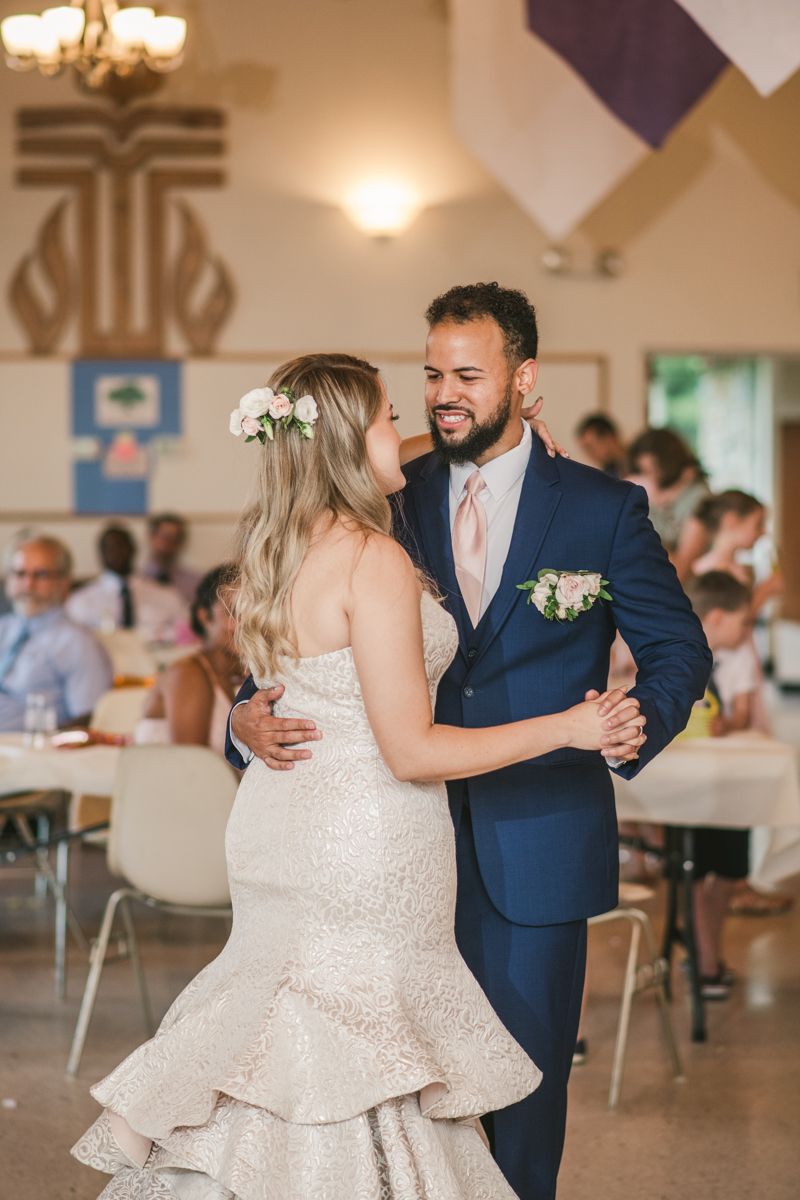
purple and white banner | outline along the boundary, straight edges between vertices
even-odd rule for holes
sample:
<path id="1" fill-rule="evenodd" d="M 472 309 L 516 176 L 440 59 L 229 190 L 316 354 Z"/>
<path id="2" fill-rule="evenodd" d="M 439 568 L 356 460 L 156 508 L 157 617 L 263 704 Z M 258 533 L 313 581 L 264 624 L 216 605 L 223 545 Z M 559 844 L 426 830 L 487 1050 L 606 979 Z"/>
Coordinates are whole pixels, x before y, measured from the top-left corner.
<path id="1" fill-rule="evenodd" d="M 800 0 L 451 0 L 451 82 L 455 128 L 460 137 L 532 218 L 554 239 L 562 238 L 608 194 L 640 160 L 656 148 L 731 63 L 735 63 L 762 95 L 769 95 L 800 67 Z"/>

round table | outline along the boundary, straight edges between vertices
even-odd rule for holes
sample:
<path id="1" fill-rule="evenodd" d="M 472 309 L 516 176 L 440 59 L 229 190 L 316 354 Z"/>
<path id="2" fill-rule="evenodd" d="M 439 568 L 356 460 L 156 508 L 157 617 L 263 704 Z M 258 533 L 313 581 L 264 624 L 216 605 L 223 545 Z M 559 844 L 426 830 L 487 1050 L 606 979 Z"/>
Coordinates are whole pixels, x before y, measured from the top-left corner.
<path id="1" fill-rule="evenodd" d="M 112 746 L 96 746 L 72 750 L 52 748 L 47 738 L 42 749 L 27 746 L 22 733 L 0 733 L 0 809 L 3 815 L 16 823 L 23 841 L 30 843 L 25 818 L 41 814 L 55 817 L 62 806 L 55 797 L 42 794 L 64 792 L 108 796 L 112 795 L 120 748 Z M 37 854 L 39 868 L 51 889 L 56 902 L 55 917 L 55 990 L 60 999 L 65 996 L 66 931 L 69 925 L 80 947 L 88 953 L 89 946 L 79 924 L 67 905 L 66 890 L 68 878 L 69 834 L 64 821 L 63 836 L 53 838 L 56 845 L 56 870 L 52 870 L 46 850 L 40 849 Z"/>
<path id="2" fill-rule="evenodd" d="M 668 905 L 663 954 L 669 961 L 673 942 L 682 941 L 688 955 L 692 996 L 692 1040 L 706 1040 L 704 1004 L 701 997 L 693 917 L 694 855 L 694 828 L 711 826 L 754 829 L 755 835 L 751 840 L 751 879 L 767 886 L 800 871 L 800 785 L 797 750 L 756 732 L 751 732 L 721 738 L 677 739 L 630 781 L 613 775 L 618 819 L 659 824 L 667 826 L 667 851 Z M 677 918 L 678 890 L 683 884 L 683 927 L 679 930 Z"/>

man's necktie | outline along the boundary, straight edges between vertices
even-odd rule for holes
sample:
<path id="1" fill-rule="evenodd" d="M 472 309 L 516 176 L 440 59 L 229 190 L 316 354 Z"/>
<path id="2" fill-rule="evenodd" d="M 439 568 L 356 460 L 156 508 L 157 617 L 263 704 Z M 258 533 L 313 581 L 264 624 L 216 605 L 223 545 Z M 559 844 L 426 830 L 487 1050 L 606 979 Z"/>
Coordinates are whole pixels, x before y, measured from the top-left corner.
<path id="1" fill-rule="evenodd" d="M 0 684 L 4 681 L 13 667 L 22 648 L 30 636 L 30 629 L 27 622 L 23 622 L 15 637 L 8 645 L 0 658 Z"/>
<path id="2" fill-rule="evenodd" d="M 487 523 L 484 505 L 478 498 L 478 494 L 486 485 L 480 471 L 476 469 L 468 478 L 466 484 L 467 494 L 460 504 L 456 514 L 452 536 L 452 544 L 456 576 L 472 624 L 475 628 L 479 621 L 486 562 L 487 534 Z"/>
<path id="3" fill-rule="evenodd" d="M 121 628 L 129 629 L 133 628 L 135 623 L 134 616 L 133 601 L 127 577 L 122 577 L 120 593 L 122 603 Z"/>

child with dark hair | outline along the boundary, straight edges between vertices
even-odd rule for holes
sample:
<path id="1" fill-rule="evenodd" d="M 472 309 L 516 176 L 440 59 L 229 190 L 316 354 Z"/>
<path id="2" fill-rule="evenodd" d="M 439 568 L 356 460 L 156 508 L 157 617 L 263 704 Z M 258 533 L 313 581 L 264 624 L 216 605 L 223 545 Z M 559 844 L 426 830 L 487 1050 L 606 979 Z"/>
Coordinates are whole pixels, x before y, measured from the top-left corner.
<path id="1" fill-rule="evenodd" d="M 204 643 L 202 650 L 175 662 L 160 675 L 147 701 L 143 717 L 136 730 L 135 741 L 140 744 L 169 743 L 207 745 L 224 755 L 228 715 L 236 693 L 243 679 L 243 670 L 234 645 L 234 621 L 225 600 L 225 591 L 235 580 L 235 568 L 224 564 L 207 573 L 200 581 L 191 608 L 191 627 Z"/>
<path id="2" fill-rule="evenodd" d="M 695 515 L 710 536 L 710 548 L 693 565 L 694 574 L 700 576 L 707 572 L 725 572 L 747 586 L 753 583 L 753 569 L 737 560 L 737 552 L 751 550 L 764 532 L 767 511 L 763 503 L 754 496 L 737 489 L 731 489 L 706 497 L 697 508 Z M 715 656 L 715 675 L 720 689 L 726 688 L 728 677 L 739 682 L 742 692 L 737 696 L 732 728 L 753 728 L 768 732 L 769 728 L 763 693 L 763 679 L 753 639 L 749 638 L 735 650 L 720 650 Z M 737 887 L 728 909 L 738 915 L 772 915 L 786 911 L 791 905 L 791 897 L 776 893 L 764 893 L 743 880 Z M 754 620 L 767 600 L 783 592 L 783 578 L 778 570 L 754 586 L 751 612 Z"/>
<path id="3" fill-rule="evenodd" d="M 715 662 L 704 702 L 713 714 L 709 723 L 709 736 L 720 736 L 748 727 L 752 694 L 758 685 L 754 667 L 745 656 L 724 673 L 718 670 L 719 655 L 746 646 L 751 624 L 751 589 L 725 571 L 711 571 L 691 580 L 686 592 L 700 620 Z M 738 881 L 745 880 L 749 872 L 749 830 L 699 827 L 694 830 L 695 850 L 695 925 L 702 993 L 705 998 L 719 1000 L 727 998 L 733 981 L 721 957 L 721 937 L 724 920 Z"/>

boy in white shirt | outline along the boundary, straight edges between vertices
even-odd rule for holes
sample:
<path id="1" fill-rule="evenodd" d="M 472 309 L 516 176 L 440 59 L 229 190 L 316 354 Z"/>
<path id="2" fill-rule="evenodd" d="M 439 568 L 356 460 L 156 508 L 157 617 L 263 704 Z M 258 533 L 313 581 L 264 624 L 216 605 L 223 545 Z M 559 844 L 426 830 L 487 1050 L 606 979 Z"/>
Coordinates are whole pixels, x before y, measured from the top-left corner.
<path id="1" fill-rule="evenodd" d="M 709 733 L 714 737 L 749 728 L 751 720 L 753 695 L 758 685 L 757 666 L 750 641 L 752 595 L 750 588 L 724 571 L 711 571 L 691 581 L 687 589 L 694 610 L 700 619 L 710 648 L 714 655 L 714 666 L 706 695 L 709 703 L 721 711 L 711 719 Z M 695 828 L 695 928 L 702 995 L 708 999 L 726 999 L 733 979 L 725 968 L 720 952 L 722 930 L 729 902 L 739 880 L 746 879 L 749 871 L 749 830 L 710 828 Z"/>

